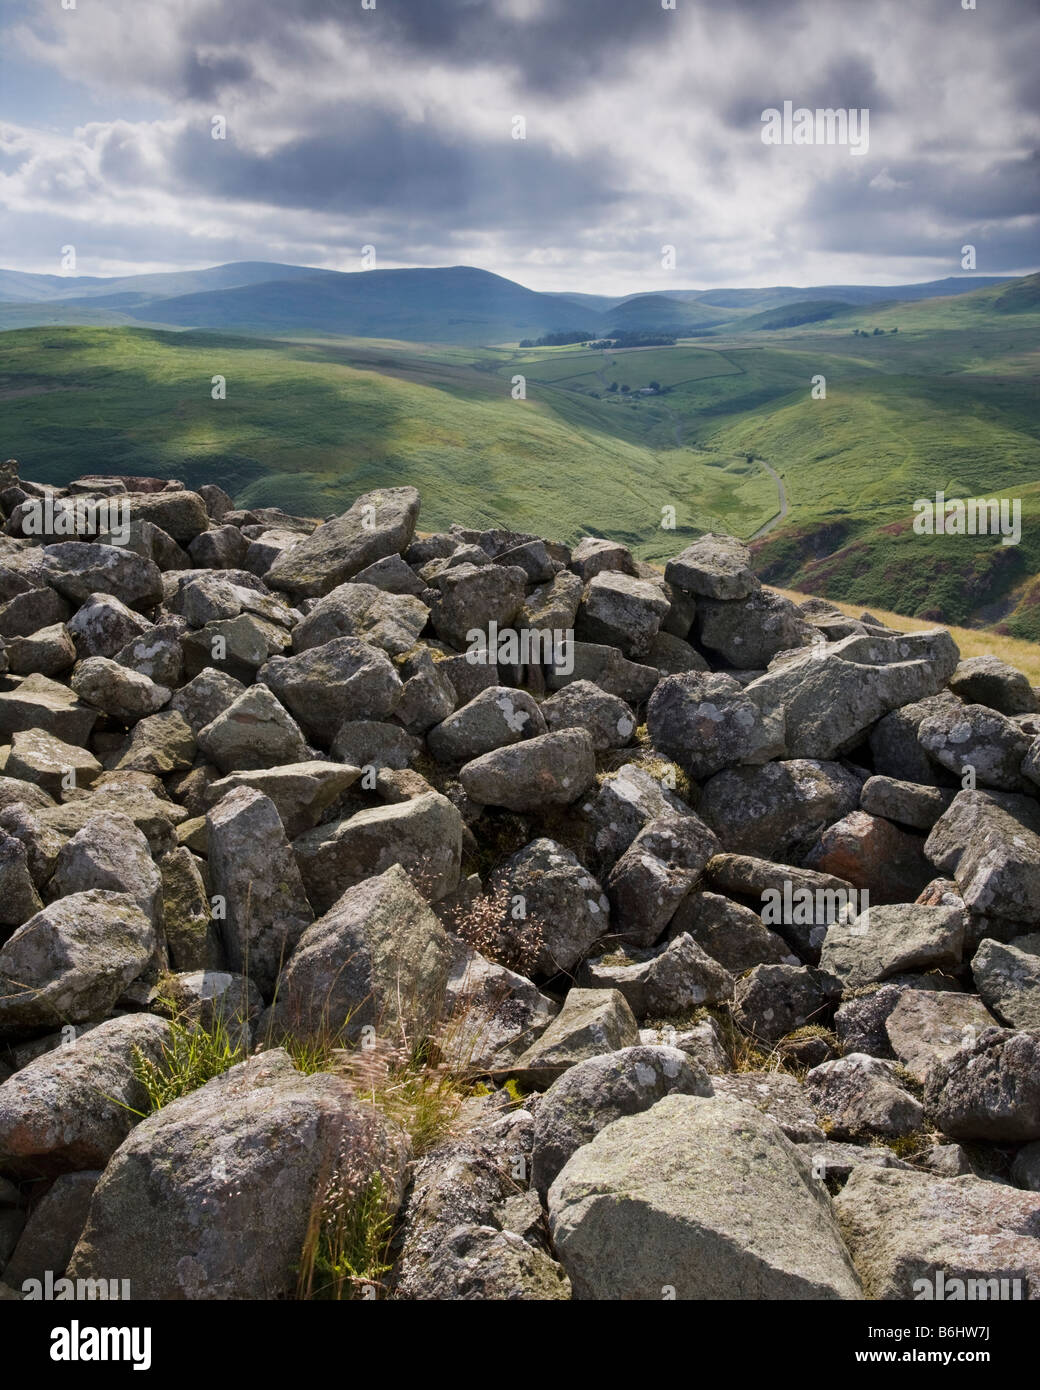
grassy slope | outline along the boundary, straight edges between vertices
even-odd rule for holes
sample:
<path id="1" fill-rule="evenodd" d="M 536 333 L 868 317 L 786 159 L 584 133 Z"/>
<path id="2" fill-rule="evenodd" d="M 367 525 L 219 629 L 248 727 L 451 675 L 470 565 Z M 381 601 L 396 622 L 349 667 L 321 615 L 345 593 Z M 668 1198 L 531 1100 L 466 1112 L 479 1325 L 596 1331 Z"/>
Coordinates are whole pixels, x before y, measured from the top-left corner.
<path id="1" fill-rule="evenodd" d="M 403 344 L 281 344 L 202 334 L 74 328 L 13 333 L 0 336 L 0 395 L 4 408 L 3 448 L 29 476 L 60 483 L 88 471 L 150 472 L 194 482 L 219 481 L 244 504 L 279 504 L 319 516 L 344 507 L 359 492 L 378 484 L 412 481 L 424 494 L 424 525 L 507 522 L 572 540 L 590 530 L 620 535 L 647 556 L 671 554 L 703 527 L 731 525 L 746 535 L 770 515 L 774 495 L 767 479 L 743 460 L 727 460 L 673 447 L 663 454 L 647 444 L 636 422 L 623 418 L 624 407 L 540 386 L 523 402 L 511 398 L 510 373 L 495 375 L 504 355 L 469 349 L 410 353 Z M 227 400 L 211 400 L 211 378 L 219 373 L 227 380 Z M 677 506 L 677 530 L 661 531 L 661 508 Z"/>
<path id="2" fill-rule="evenodd" d="M 0 449 L 21 459 L 26 474 L 60 481 L 90 468 L 116 468 L 222 481 L 244 502 L 276 502 L 324 515 L 375 483 L 408 479 L 424 490 L 424 525 L 500 520 L 569 540 L 589 530 L 617 536 L 649 560 L 672 555 L 694 531 L 709 527 L 748 536 L 776 513 L 776 491 L 759 458 L 783 475 L 790 505 L 788 520 L 756 545 L 756 564 L 767 582 L 950 622 L 996 624 L 1018 637 L 1040 639 L 1040 374 L 1040 315 L 1032 277 L 1010 287 L 988 287 L 966 295 L 850 311 L 853 317 L 778 331 L 728 332 L 677 347 L 590 352 L 577 347 L 527 351 L 345 339 L 284 342 L 140 330 L 52 329 L 0 335 L 0 391 L 6 426 Z M 1023 501 L 1023 544 L 1003 548 L 991 538 L 921 537 L 912 532 L 913 501 L 941 488 L 950 496 L 1012 496 Z M 211 402 L 208 383 L 216 372 L 228 377 L 228 401 Z M 899 333 L 853 338 L 857 315 L 862 328 L 891 324 Z M 661 507 L 676 507 L 678 530 L 660 530 Z M 826 375 L 827 399 L 812 400 L 809 380 Z M 511 400 L 512 378 L 526 376 L 528 400 Z M 635 394 L 652 379 L 667 388 L 660 397 Z M 632 388 L 627 396 L 605 390 L 613 380 Z"/>

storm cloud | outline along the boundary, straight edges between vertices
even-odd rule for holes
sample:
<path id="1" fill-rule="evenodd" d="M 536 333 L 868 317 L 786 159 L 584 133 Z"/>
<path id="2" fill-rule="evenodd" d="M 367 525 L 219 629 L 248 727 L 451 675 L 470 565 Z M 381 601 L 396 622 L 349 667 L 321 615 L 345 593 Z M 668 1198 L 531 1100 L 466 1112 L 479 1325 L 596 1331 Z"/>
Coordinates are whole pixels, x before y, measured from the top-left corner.
<path id="1" fill-rule="evenodd" d="M 1040 204 L 1040 117 L 1033 60 L 1040 38 L 1040 12 L 1025 0 L 988 0 L 969 11 L 955 0 L 881 0 L 866 7 L 857 0 L 728 0 L 725 5 L 655 0 L 375 0 L 374 9 L 338 0 L 193 0 L 143 6 L 139 0 L 80 0 L 75 10 L 7 0 L 0 33 L 6 101 L 0 128 L 0 229 L 6 266 L 55 272 L 63 245 L 75 244 L 80 274 L 113 274 L 246 259 L 275 259 L 345 269 L 359 268 L 362 246 L 375 245 L 380 266 L 473 263 L 537 287 L 614 293 L 723 284 L 897 282 L 959 273 L 961 244 L 974 242 L 981 274 L 1021 274 L 1036 269 Z M 859 159 L 838 145 L 766 146 L 761 139 L 761 112 L 784 104 L 870 110 L 870 149 Z M 661 266 L 667 246 L 675 247 L 675 269 Z"/>

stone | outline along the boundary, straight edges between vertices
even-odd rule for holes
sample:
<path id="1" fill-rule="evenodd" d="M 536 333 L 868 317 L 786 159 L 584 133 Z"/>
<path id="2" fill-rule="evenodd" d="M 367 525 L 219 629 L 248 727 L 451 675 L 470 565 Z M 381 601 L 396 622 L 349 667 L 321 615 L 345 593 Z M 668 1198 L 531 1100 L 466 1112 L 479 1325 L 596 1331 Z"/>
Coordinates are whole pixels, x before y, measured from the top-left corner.
<path id="1" fill-rule="evenodd" d="M 133 1067 L 137 1055 L 157 1066 L 170 1039 L 169 1025 L 149 1014 L 129 1014 L 92 1027 L 70 1043 L 59 1045 L 27 1063 L 0 1087 L 0 1167 L 1 1171 L 32 1178 L 90 1169 L 102 1169 L 149 1106 L 146 1089 Z"/>
<path id="2" fill-rule="evenodd" d="M 145 717 L 134 726 L 128 749 L 118 761 L 117 768 L 144 772 L 162 776 L 193 767 L 197 749 L 195 735 L 185 718 L 175 710 L 165 710 L 157 714 Z"/>
<path id="3" fill-rule="evenodd" d="M 983 940 L 971 962 L 972 973 L 979 995 L 1001 1024 L 1015 1028 L 1040 1028 L 1040 933 L 1031 933 L 1005 943 L 989 938 Z"/>
<path id="4" fill-rule="evenodd" d="M 967 704 L 983 705 L 1007 715 L 1040 712 L 1040 703 L 1025 674 L 994 656 L 988 655 L 964 659 L 960 661 L 949 683 L 951 691 Z"/>
<path id="5" fill-rule="evenodd" d="M 128 896 L 156 927 L 161 921 L 161 875 L 152 860 L 147 839 L 127 815 L 119 813 L 109 813 L 90 818 L 63 846 L 58 855 L 49 888 L 52 897 L 57 898 L 98 889 Z"/>
<path id="6" fill-rule="evenodd" d="M 316 826 L 360 776 L 360 767 L 319 760 L 308 760 L 252 770 L 236 770 L 212 782 L 206 789 L 207 808 L 218 803 L 227 792 L 242 786 L 253 788 L 268 797 L 274 804 L 287 836 L 293 839 Z"/>
<path id="7" fill-rule="evenodd" d="M 688 547 L 676 558 L 669 560 L 665 568 L 665 579 L 671 586 L 709 599 L 742 600 L 759 589 L 759 582 L 751 571 L 749 549 L 735 538 L 707 533 Z"/>
<path id="8" fill-rule="evenodd" d="M 928 755 L 918 739 L 918 730 L 926 718 L 935 713 L 951 708 L 960 708 L 961 701 L 947 688 L 932 696 L 896 708 L 879 720 L 869 732 L 868 741 L 875 772 L 896 779 L 904 779 L 914 784 L 944 787 L 952 785 L 953 777 Z"/>
<path id="9" fill-rule="evenodd" d="M 326 745 L 331 743 L 341 725 L 348 720 L 384 719 L 392 714 L 402 695 L 403 687 L 394 666 L 383 652 L 356 638 L 342 637 L 288 658 L 276 657 L 267 662 L 258 673 L 258 679 L 270 688 L 310 735 Z"/>
<path id="10" fill-rule="evenodd" d="M 833 1204 L 842 1235 L 862 1279 L 866 1297 L 876 1300 L 968 1300 L 1040 1297 L 1040 1241 L 1037 1236 L 1038 1204 L 1034 1196 L 970 1176 L 945 1179 L 917 1171 L 882 1169 L 859 1164 Z"/>
<path id="11" fill-rule="evenodd" d="M 436 576 L 437 594 L 429 616 L 439 637 L 460 652 L 471 648 L 475 633 L 487 634 L 493 622 L 500 629 L 509 628 L 524 601 L 527 578 L 524 570 L 518 566 L 478 565 L 464 562 Z"/>
<path id="12" fill-rule="evenodd" d="M 14 690 L 0 691 L 0 735 L 10 735 L 20 730 L 41 731 L 70 744 L 82 746 L 86 744 L 98 716 L 97 710 L 82 701 L 66 686 L 39 674 L 30 674 Z"/>
<path id="13" fill-rule="evenodd" d="M 195 735 L 231 706 L 237 698 L 245 692 L 246 688 L 241 682 L 224 672 L 208 667 L 175 692 L 170 703 L 171 708 L 184 716 Z"/>
<path id="14" fill-rule="evenodd" d="M 725 1099 L 670 1094 L 647 1111 L 617 1120 L 574 1154 L 548 1191 L 550 1231 L 576 1299 L 637 1300 L 724 1298 L 747 1299 L 858 1299 L 859 1286 L 830 1209 L 829 1196 L 812 1178 L 810 1165 L 774 1124 L 749 1105 Z"/>
<path id="15" fill-rule="evenodd" d="M 962 1045 L 973 1040 L 986 1028 L 996 1026 L 996 1022 L 980 998 L 975 995 L 929 989 L 901 989 L 884 1022 L 884 1031 L 894 1055 L 921 1084 L 926 1082 L 935 1063 L 949 1059 Z"/>
<path id="16" fill-rule="evenodd" d="M 669 608 L 669 602 L 657 585 L 617 571 L 604 570 L 596 574 L 587 584 L 576 619 L 576 633 L 580 640 L 617 647 L 627 657 L 635 659 L 645 656 Z"/>
<path id="17" fill-rule="evenodd" d="M 87 1225 L 68 1267 L 69 1278 L 108 1277 L 113 1269 L 129 1280 L 136 1298 L 147 1300 L 288 1298 L 298 1287 L 300 1259 L 314 1211 L 320 1209 L 334 1183 L 349 1197 L 368 1192 L 377 1176 L 387 1210 L 392 1217 L 400 1201 L 409 1146 L 401 1132 L 372 1108 L 358 1103 L 344 1079 L 326 1074 L 302 1075 L 282 1051 L 256 1055 L 165 1107 L 135 1128 L 97 1185 Z"/>
<path id="18" fill-rule="evenodd" d="M 163 927 L 172 969 L 179 972 L 221 969 L 225 963 L 222 940 L 212 913 L 212 906 L 196 860 L 187 847 L 179 845 L 163 856 L 158 865 L 162 881 Z"/>
<path id="19" fill-rule="evenodd" d="M 720 848 L 715 835 L 699 817 L 691 814 L 680 818 L 671 816 L 650 822 L 641 829 L 611 870 L 606 886 L 611 904 L 614 930 L 621 939 L 643 947 L 653 945 L 668 925 L 682 901 L 699 880 L 707 863 Z"/>
<path id="20" fill-rule="evenodd" d="M 797 759 L 751 767 L 730 768 L 716 774 L 703 786 L 699 814 L 717 833 L 724 850 L 737 854 L 776 860 L 799 859 L 813 845 L 821 830 L 857 808 L 862 781 L 838 762 Z"/>
<path id="21" fill-rule="evenodd" d="M 128 894 L 94 889 L 66 896 L 49 905 L 17 929 L 0 949 L 0 1036 L 80 1022 L 107 1014 L 125 989 L 151 961 L 157 944 L 152 922 Z"/>
<path id="22" fill-rule="evenodd" d="M 559 1010 L 559 1005 L 538 990 L 530 980 L 468 948 L 464 948 L 455 956 L 445 989 L 445 1025 L 438 1037 L 438 1047 L 453 1065 L 468 1072 L 501 1071 L 508 1068 L 545 1029 Z"/>
<path id="23" fill-rule="evenodd" d="M 572 988 L 567 994 L 562 1009 L 536 1041 L 508 1069 L 534 1087 L 549 1086 L 570 1067 L 588 1058 L 638 1045 L 638 1025 L 624 997 L 617 990 Z"/>
<path id="24" fill-rule="evenodd" d="M 369 768 L 401 770 L 418 760 L 424 751 L 422 740 L 396 724 L 373 720 L 345 721 L 340 727 L 331 745 L 332 756 L 358 769 Z"/>
<path id="25" fill-rule="evenodd" d="M 346 636 L 360 638 L 392 655 L 402 654 L 411 648 L 428 621 L 429 611 L 425 603 L 415 596 L 389 594 L 378 588 L 354 581 L 340 585 L 316 601 L 293 631 L 293 651 L 299 653 Z"/>
<path id="26" fill-rule="evenodd" d="M 901 972 L 955 965 L 961 960 L 966 926 L 965 915 L 958 907 L 929 906 L 914 903 L 873 906 L 849 921 L 837 921 L 828 927 L 821 953 L 820 970 L 840 981 L 846 991 L 882 981 Z"/>
<path id="27" fill-rule="evenodd" d="M 486 689 L 427 732 L 426 739 L 429 751 L 438 761 L 448 764 L 467 762 L 499 748 L 506 747 L 546 732 L 546 723 L 536 701 L 526 691 L 495 685 Z"/>
<path id="28" fill-rule="evenodd" d="M 7 776 L 35 784 L 55 798 L 71 787 L 89 787 L 103 771 L 102 766 L 87 749 L 67 743 L 41 730 L 18 730 L 11 735 L 11 746 L 4 768 Z"/>
<path id="29" fill-rule="evenodd" d="M 775 658 L 768 671 L 746 688 L 747 695 L 763 708 L 785 712 L 788 757 L 829 759 L 854 747 L 874 723 L 895 708 L 937 693 L 943 688 L 956 666 L 959 653 L 947 629 L 935 629 L 889 637 L 853 635 L 834 643 L 813 646 Z"/>
<path id="30" fill-rule="evenodd" d="M 1017 791 L 1022 785 L 1020 770 L 1024 758 L 1029 751 L 1033 740 L 1014 722 L 999 712 L 981 704 L 968 704 L 945 709 L 924 719 L 918 728 L 918 737 L 927 754 L 960 779 L 967 767 L 973 767 L 978 784 L 1004 791 Z"/>
<path id="31" fill-rule="evenodd" d="M 532 841 L 495 870 L 489 881 L 489 891 L 504 903 L 500 932 L 508 936 L 518 898 L 522 900 L 523 924 L 538 931 L 540 946 L 531 966 L 532 972 L 546 976 L 573 971 L 596 941 L 610 931 L 609 902 L 600 884 L 571 851 L 547 837 Z"/>
<path id="32" fill-rule="evenodd" d="M 760 964 L 736 982 L 732 1017 L 745 1031 L 766 1042 L 773 1043 L 807 1025 L 818 1024 L 825 1015 L 828 1001 L 815 972 L 804 967 L 784 964 Z"/>
<path id="33" fill-rule="evenodd" d="M 515 811 L 533 810 L 548 805 L 568 805 L 587 791 L 595 777 L 595 759 L 590 737 L 582 730 L 569 729 L 534 737 L 509 747 L 499 748 L 467 762 L 460 771 L 459 778 L 466 795 L 480 804 L 499 806 Z"/>
<path id="34" fill-rule="evenodd" d="M 861 794 L 860 810 L 918 830 L 929 831 L 952 803 L 954 791 L 944 788 L 925 786 L 884 776 L 872 776 L 864 783 Z"/>
<path id="35" fill-rule="evenodd" d="M 798 960 L 782 937 L 765 926 L 760 916 L 751 909 L 724 896 L 709 891 L 693 891 L 685 897 L 671 920 L 670 930 L 677 933 L 688 933 L 706 953 L 733 974 L 741 974 L 759 965 L 798 965 Z"/>
<path id="36" fill-rule="evenodd" d="M 60 1174 L 54 1181 L 32 1209 L 18 1244 L 4 1270 L 5 1282 L 20 1290 L 28 1280 L 45 1281 L 48 1272 L 55 1278 L 62 1276 L 85 1225 L 92 1196 L 101 1173 L 95 1169 L 80 1172 Z"/>
<path id="37" fill-rule="evenodd" d="M 534 1155 L 530 1182 L 543 1198 L 571 1156 L 617 1119 L 647 1111 L 665 1096 L 673 1094 L 709 1096 L 714 1093 L 705 1071 L 676 1048 L 638 1045 L 591 1058 L 572 1067 L 549 1088 L 537 1107 L 534 1129 Z"/>
<path id="38" fill-rule="evenodd" d="M 620 543 L 597 537 L 589 536 L 582 538 L 572 552 L 571 568 L 585 585 L 602 572 L 614 572 L 634 576 L 636 572 L 635 563 L 628 548 Z"/>
<path id="39" fill-rule="evenodd" d="M 232 789 L 207 815 L 210 881 L 214 896 L 222 901 L 224 917 L 219 919 L 228 966 L 233 972 L 248 975 L 266 999 L 273 994 L 283 962 L 288 959 L 314 916 L 298 868 L 273 801 L 258 790 L 245 786 Z"/>
<path id="40" fill-rule="evenodd" d="M 747 695 L 736 679 L 721 673 L 688 672 L 663 678 L 650 697 L 647 714 L 647 726 L 653 746 L 668 754 L 694 778 L 706 778 L 736 764 L 762 764 L 785 753 L 785 736 L 783 719 L 767 712 Z"/>
<path id="41" fill-rule="evenodd" d="M 1040 911 L 1040 813 L 1034 800 L 1028 797 L 966 790 L 957 793 L 948 811 L 936 823 L 926 843 L 924 851 L 937 870 L 954 878 L 968 911 L 1017 922 L 1035 920 Z"/>
<path id="42" fill-rule="evenodd" d="M 1040 1029 L 1020 1030 L 988 1028 L 931 1068 L 925 1091 L 925 1106 L 943 1133 L 956 1139 L 992 1141 L 998 1143 L 1026 1143 L 1040 1138 Z"/>
<path id="43" fill-rule="evenodd" d="M 631 705 L 641 704 L 647 699 L 661 677 L 655 666 L 629 661 L 613 646 L 567 640 L 566 644 L 566 655 L 554 651 L 554 659 L 547 664 L 546 683 L 551 690 L 559 690 L 576 681 L 589 681 L 608 693 L 617 696 Z"/>
<path id="44" fill-rule="evenodd" d="M 673 816 L 678 817 L 690 814 L 690 807 L 641 765 L 626 762 L 617 772 L 604 775 L 596 792 L 581 808 L 590 826 L 596 858 L 604 869 L 609 871 L 648 822 Z"/>
<path id="45" fill-rule="evenodd" d="M 931 867 L 924 854 L 924 839 L 900 829 L 889 821 L 861 810 L 855 810 L 825 829 L 804 861 L 806 867 L 841 878 L 858 890 L 869 893 L 870 902 L 881 904 L 913 901 L 932 878 Z"/>
<path id="46" fill-rule="evenodd" d="M 547 730 L 554 732 L 572 727 L 588 731 L 595 751 L 600 752 L 623 747 L 632 742 L 636 727 L 636 719 L 630 707 L 618 697 L 610 695 L 590 682 L 576 681 L 542 702 L 541 711 Z"/>
<path id="47" fill-rule="evenodd" d="M 9 937 L 10 932 L 2 929 L 20 926 L 42 909 L 43 905 L 29 870 L 28 855 L 25 846 L 17 839 L 4 831 L 0 831 L 0 946 Z"/>
<path id="48" fill-rule="evenodd" d="M 73 638 L 78 656 L 82 658 L 94 656 L 113 657 L 127 643 L 145 634 L 153 624 L 112 595 L 102 593 L 90 595 L 67 622 L 67 629 Z"/>
<path id="49" fill-rule="evenodd" d="M 319 527 L 278 556 L 267 571 L 266 580 L 271 587 L 285 591 L 295 598 L 324 595 L 368 566 L 390 555 L 403 553 L 412 540 L 419 511 L 419 494 L 412 486 L 377 490 L 360 496 L 346 512 Z"/>
<path id="50" fill-rule="evenodd" d="M 76 660 L 76 650 L 68 629 L 62 621 L 39 629 L 30 635 L 15 637 L 7 642 L 6 649 L 9 671 L 14 674 L 29 675 L 36 673 L 46 677 L 53 677 L 61 674 L 70 668 Z"/>
<path id="51" fill-rule="evenodd" d="M 172 692 L 168 688 L 157 685 L 149 678 L 106 657 L 91 657 L 76 664 L 71 679 L 72 689 L 85 701 L 124 724 L 129 724 L 157 711 L 170 700 Z"/>
<path id="52" fill-rule="evenodd" d="M 226 774 L 242 771 L 251 771 L 307 761 L 309 750 L 301 729 L 277 698 L 266 686 L 257 685 L 246 689 L 209 723 L 198 730 L 197 739 L 199 749 Z"/>
<path id="53" fill-rule="evenodd" d="M 282 971 L 276 998 L 260 1025 L 260 1036 L 278 1041 L 287 1035 L 297 1038 L 358 1039 L 364 1027 L 374 1027 L 378 1037 L 395 1046 L 408 1046 L 426 1037 L 442 1015 L 447 981 L 455 953 L 452 943 L 401 865 L 397 864 L 347 890 L 331 909 L 305 929 Z"/>
<path id="54" fill-rule="evenodd" d="M 804 1088 L 794 1076 L 782 1071 L 743 1071 L 714 1077 L 712 1082 L 716 1095 L 751 1105 L 779 1127 L 782 1132 L 792 1143 L 803 1144 L 824 1141 L 825 1137 L 806 1095 Z"/>
<path id="55" fill-rule="evenodd" d="M 703 598 L 697 604 L 698 638 L 702 646 L 720 655 L 729 666 L 744 670 L 762 670 L 780 652 L 804 646 L 813 641 L 814 630 L 790 600 L 768 589 L 759 589 L 742 599 L 726 600 Z"/>
<path id="56" fill-rule="evenodd" d="M 806 1092 L 828 1135 L 836 1140 L 861 1140 L 873 1137 L 895 1139 L 912 1134 L 922 1127 L 925 1118 L 922 1106 L 901 1082 L 899 1071 L 894 1064 L 862 1053 L 852 1053 L 810 1069 L 805 1079 Z"/>
<path id="57" fill-rule="evenodd" d="M 404 802 L 367 809 L 348 817 L 317 826 L 294 839 L 293 850 L 309 898 L 316 911 L 326 913 L 343 892 L 397 863 L 404 867 L 429 901 L 438 901 L 457 886 L 461 868 L 462 820 L 456 807 L 443 795 L 432 791 Z"/>
<path id="58" fill-rule="evenodd" d="M 111 594 L 131 608 L 146 608 L 161 602 L 163 594 L 161 573 L 154 563 L 126 548 L 83 541 L 72 541 L 43 547 L 42 554 L 48 573 L 48 582 L 62 597 L 78 605 L 83 603 L 96 594 Z"/>

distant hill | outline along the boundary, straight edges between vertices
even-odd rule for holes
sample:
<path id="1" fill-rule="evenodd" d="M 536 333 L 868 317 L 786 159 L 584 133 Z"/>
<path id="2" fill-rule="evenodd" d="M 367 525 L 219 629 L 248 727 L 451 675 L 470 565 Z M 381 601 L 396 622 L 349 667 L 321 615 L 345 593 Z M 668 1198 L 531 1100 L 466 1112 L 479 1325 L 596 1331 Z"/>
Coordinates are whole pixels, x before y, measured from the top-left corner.
<path id="1" fill-rule="evenodd" d="M 740 322 L 740 331 L 755 330 L 761 331 L 776 330 L 827 321 L 838 315 L 848 312 L 855 307 L 841 301 L 831 300 L 806 300 L 762 311 L 743 318 Z"/>
<path id="2" fill-rule="evenodd" d="M 677 336 L 702 336 L 717 329 L 728 330 L 749 316 L 787 308 L 799 315 L 807 303 L 849 306 L 922 300 L 1004 287 L 1009 282 L 992 277 L 967 277 L 910 286 L 679 290 L 617 297 L 534 291 L 501 276 L 469 266 L 342 272 L 264 262 L 240 262 L 201 270 L 104 278 L 44 275 L 0 270 L 0 329 L 61 325 L 159 326 L 277 337 L 345 336 L 478 345 L 516 342 L 567 329 L 580 329 L 595 338 L 619 331 L 668 331 Z M 781 327 L 779 319 L 752 326 Z M 1001 311 L 1014 313 L 1014 299 Z"/>

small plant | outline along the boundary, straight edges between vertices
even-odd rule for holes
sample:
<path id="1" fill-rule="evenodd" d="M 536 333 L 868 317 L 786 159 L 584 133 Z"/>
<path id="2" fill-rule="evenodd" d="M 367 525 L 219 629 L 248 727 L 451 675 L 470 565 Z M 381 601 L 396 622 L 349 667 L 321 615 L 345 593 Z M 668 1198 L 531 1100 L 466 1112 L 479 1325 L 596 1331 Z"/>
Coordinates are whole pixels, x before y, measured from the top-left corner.
<path id="1" fill-rule="evenodd" d="M 455 907 L 446 916 L 449 929 L 475 951 L 494 961 L 525 976 L 533 970 L 543 950 L 544 930 L 536 919 L 514 920 L 511 915 L 511 896 L 506 885 L 501 885 L 490 893 L 480 895 L 469 903 Z"/>
<path id="2" fill-rule="evenodd" d="M 394 1216 L 381 1174 L 376 1173 L 354 1190 L 344 1173 L 338 1171 L 326 1185 L 313 1209 L 299 1269 L 297 1295 L 299 1299 L 345 1301 L 366 1297 L 369 1289 L 379 1290 L 384 1276 L 393 1268 L 388 1254 L 394 1227 Z"/>
<path id="3" fill-rule="evenodd" d="M 148 1110 L 134 1112 L 143 1116 L 155 1112 L 172 1101 L 197 1089 L 245 1059 L 247 1055 L 241 1025 L 234 1021 L 230 1026 L 223 1014 L 218 1013 L 208 1028 L 194 1021 L 176 1017 L 169 1022 L 170 1036 L 161 1045 L 161 1054 L 157 1062 L 136 1046 L 133 1050 L 133 1074 L 143 1086 L 148 1098 Z"/>

